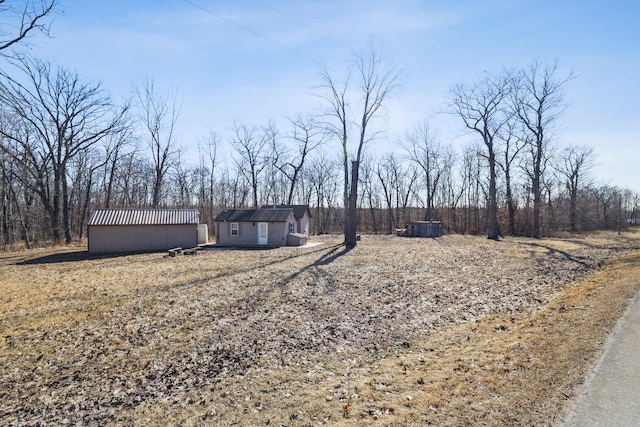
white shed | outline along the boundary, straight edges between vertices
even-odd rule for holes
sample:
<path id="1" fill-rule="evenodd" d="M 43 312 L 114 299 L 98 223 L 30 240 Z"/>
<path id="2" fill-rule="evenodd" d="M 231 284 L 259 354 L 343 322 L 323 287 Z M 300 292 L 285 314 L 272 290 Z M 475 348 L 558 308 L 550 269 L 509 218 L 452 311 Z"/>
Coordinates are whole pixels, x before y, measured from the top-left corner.
<path id="1" fill-rule="evenodd" d="M 198 211 L 194 209 L 98 209 L 93 211 L 88 223 L 88 252 L 93 253 L 125 253 L 168 250 L 175 247 L 190 248 L 196 247 L 198 242 Z"/>

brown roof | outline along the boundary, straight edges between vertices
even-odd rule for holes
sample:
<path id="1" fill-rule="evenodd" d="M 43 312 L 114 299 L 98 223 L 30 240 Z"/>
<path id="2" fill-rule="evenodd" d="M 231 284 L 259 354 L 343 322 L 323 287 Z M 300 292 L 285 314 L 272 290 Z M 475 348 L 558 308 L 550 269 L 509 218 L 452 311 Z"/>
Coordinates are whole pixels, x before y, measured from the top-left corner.
<path id="1" fill-rule="evenodd" d="M 88 224 L 90 226 L 140 225 L 185 225 L 198 224 L 198 213 L 197 209 L 95 209 L 91 215 Z"/>

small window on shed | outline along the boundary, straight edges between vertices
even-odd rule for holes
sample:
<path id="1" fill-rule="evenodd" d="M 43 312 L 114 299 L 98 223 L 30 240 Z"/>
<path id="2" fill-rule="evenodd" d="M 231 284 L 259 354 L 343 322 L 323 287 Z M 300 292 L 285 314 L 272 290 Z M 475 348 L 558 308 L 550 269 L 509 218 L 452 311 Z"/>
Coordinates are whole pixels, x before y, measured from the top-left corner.
<path id="1" fill-rule="evenodd" d="M 294 233 L 294 225 L 293 223 L 289 223 L 289 233 Z"/>
<path id="2" fill-rule="evenodd" d="M 238 236 L 239 234 L 239 223 L 231 223 L 231 235 L 234 236 Z"/>

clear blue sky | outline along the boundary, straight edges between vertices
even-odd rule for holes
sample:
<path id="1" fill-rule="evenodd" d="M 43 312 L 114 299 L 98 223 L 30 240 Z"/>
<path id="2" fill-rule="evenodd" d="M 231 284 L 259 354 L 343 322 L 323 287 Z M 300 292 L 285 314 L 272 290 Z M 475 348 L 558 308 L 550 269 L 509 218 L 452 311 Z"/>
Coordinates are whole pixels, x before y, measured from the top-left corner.
<path id="1" fill-rule="evenodd" d="M 60 0 L 59 11 L 52 26 L 53 39 L 38 37 L 31 40 L 33 54 L 77 71 L 85 79 L 99 80 L 115 99 L 130 96 L 133 83 L 150 76 L 161 89 L 175 88 L 182 103 L 178 132 L 181 143 L 195 151 L 198 138 L 213 130 L 224 138 L 235 119 L 251 125 L 263 125 L 269 120 L 317 112 L 320 101 L 316 95 L 321 63 L 339 75 L 352 51 L 362 47 L 372 38 L 383 43 L 403 72 L 402 85 L 394 100 L 387 105 L 386 139 L 376 142 L 383 149 L 424 119 L 428 119 L 440 139 L 460 149 L 466 142 L 459 122 L 442 113 L 450 85 L 462 81 L 472 81 L 484 71 L 499 71 L 504 67 L 525 66 L 535 60 L 547 62 L 559 61 L 563 73 L 573 72 L 576 78 L 567 85 L 566 96 L 568 107 L 561 120 L 560 143 L 593 145 L 599 162 L 594 172 L 599 182 L 640 190 L 640 32 L 640 2 L 633 0 L 496 0 L 492 1 L 368 0 L 210 0 L 98 1 Z"/>

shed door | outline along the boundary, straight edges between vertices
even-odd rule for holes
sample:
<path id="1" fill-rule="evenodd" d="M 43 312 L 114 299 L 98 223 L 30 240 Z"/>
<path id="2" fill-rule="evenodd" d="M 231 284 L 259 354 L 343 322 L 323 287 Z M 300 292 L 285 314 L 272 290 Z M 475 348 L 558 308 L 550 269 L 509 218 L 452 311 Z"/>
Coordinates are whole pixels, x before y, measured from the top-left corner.
<path id="1" fill-rule="evenodd" d="M 260 222 L 259 224 L 258 222 L 258 245 L 267 245 L 268 243 L 268 223 L 264 222 Z"/>

